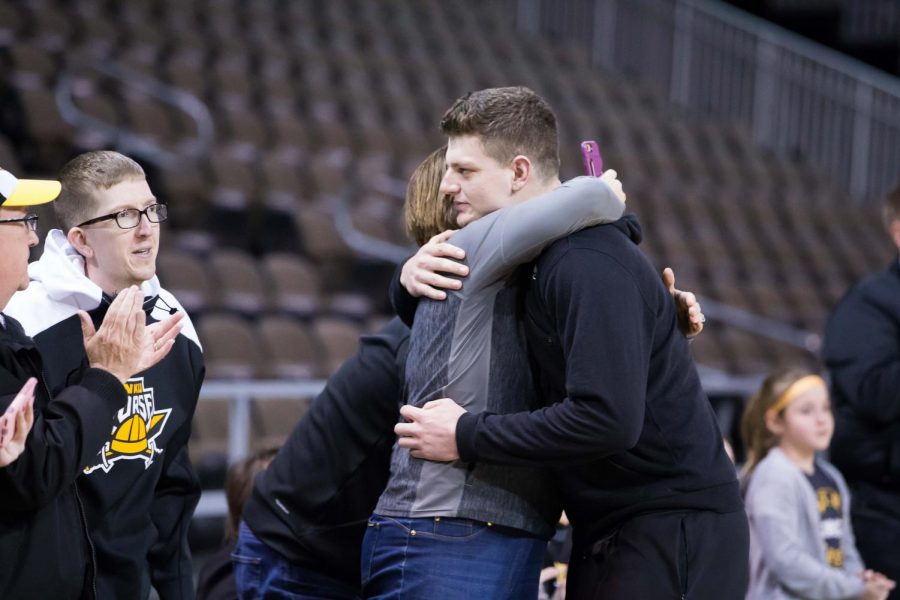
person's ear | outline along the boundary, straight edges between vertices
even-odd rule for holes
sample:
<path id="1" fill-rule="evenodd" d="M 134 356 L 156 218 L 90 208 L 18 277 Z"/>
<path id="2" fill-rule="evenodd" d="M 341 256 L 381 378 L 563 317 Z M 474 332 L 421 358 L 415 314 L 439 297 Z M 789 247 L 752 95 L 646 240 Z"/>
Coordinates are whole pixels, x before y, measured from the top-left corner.
<path id="1" fill-rule="evenodd" d="M 785 429 L 783 415 L 771 410 L 767 410 L 764 416 L 766 427 L 771 434 L 778 436 L 783 435 Z"/>
<path id="2" fill-rule="evenodd" d="M 890 223 L 889 228 L 889 232 L 892 240 L 896 247 L 900 250 L 900 220 L 895 220 Z"/>
<path id="3" fill-rule="evenodd" d="M 533 175 L 533 166 L 530 159 L 523 155 L 517 155 L 512 161 L 511 166 L 512 172 L 511 189 L 513 193 L 517 192 L 525 186 Z"/>
<path id="4" fill-rule="evenodd" d="M 67 234 L 67 240 L 77 252 L 85 258 L 89 258 L 93 256 L 93 250 L 88 242 L 84 231 L 79 227 L 72 227 Z"/>

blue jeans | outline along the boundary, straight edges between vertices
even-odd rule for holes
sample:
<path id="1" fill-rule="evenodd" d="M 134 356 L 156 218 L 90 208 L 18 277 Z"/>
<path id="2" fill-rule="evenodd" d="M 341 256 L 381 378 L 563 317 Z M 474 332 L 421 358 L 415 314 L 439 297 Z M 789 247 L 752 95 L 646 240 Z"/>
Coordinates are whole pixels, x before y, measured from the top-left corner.
<path id="1" fill-rule="evenodd" d="M 297 600 L 357 600 L 360 596 L 358 586 L 352 586 L 345 582 L 291 563 L 279 553 L 267 546 L 255 536 L 243 521 L 240 525 L 238 540 L 231 559 L 234 565 L 235 583 L 239 598 L 243 600 L 255 600 L 261 598 L 287 598 Z"/>
<path id="2" fill-rule="evenodd" d="M 537 598 L 539 574 L 547 542 L 511 529 L 466 519 L 448 518 L 398 518 L 372 515 L 363 542 L 362 561 L 363 594 L 365 598 L 414 600 L 527 599 Z"/>

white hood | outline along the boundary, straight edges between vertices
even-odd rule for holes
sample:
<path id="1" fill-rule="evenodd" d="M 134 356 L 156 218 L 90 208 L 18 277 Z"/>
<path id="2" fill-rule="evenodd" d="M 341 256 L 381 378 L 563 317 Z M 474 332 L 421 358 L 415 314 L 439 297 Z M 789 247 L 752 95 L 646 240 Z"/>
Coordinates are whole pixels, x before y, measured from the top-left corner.
<path id="1" fill-rule="evenodd" d="M 84 259 L 69 242 L 61 230 L 53 228 L 45 238 L 44 251 L 39 260 L 31 263 L 28 268 L 29 279 L 33 283 L 40 283 L 43 291 L 51 300 L 84 310 L 92 310 L 100 306 L 103 290 L 86 276 Z M 145 297 L 152 297 L 159 294 L 160 288 L 158 277 L 154 277 L 141 285 Z"/>
<path id="2" fill-rule="evenodd" d="M 39 260 L 29 264 L 28 271 L 30 283 L 26 290 L 14 294 L 4 311 L 21 323 L 27 335 L 32 337 L 75 314 L 80 310 L 92 311 L 101 305 L 103 290 L 86 276 L 84 259 L 68 241 L 60 229 L 49 230 L 45 240 L 43 253 Z M 160 296 L 165 306 L 155 307 L 152 316 L 159 321 L 169 315 L 168 307 L 173 307 L 186 312 L 173 296 L 161 287 L 158 278 L 155 276 L 141 285 L 145 299 Z M 186 317 L 182 333 L 199 345 L 199 340 L 190 319 Z"/>

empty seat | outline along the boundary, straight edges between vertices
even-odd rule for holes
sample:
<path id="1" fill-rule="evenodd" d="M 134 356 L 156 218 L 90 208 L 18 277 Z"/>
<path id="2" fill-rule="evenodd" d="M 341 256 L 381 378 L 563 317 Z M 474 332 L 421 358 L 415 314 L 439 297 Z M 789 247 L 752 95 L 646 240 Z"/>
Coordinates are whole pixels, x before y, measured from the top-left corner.
<path id="1" fill-rule="evenodd" d="M 190 314 L 206 311 L 216 304 L 211 277 L 208 266 L 204 265 L 199 259 L 189 253 L 170 250 L 160 252 L 157 258 L 157 272 L 162 286 L 173 294 Z"/>
<path id="2" fill-rule="evenodd" d="M 319 377 L 325 374 L 320 360 L 322 349 L 305 324 L 292 317 L 279 315 L 261 317 L 257 327 L 260 341 L 265 357 L 265 374 L 272 378 L 303 379 Z"/>
<path id="3" fill-rule="evenodd" d="M 327 373 L 332 374 L 348 358 L 356 351 L 361 330 L 356 324 L 344 319 L 323 317 L 315 320 L 312 324 L 312 328 L 324 350 L 324 361 Z"/>
<path id="4" fill-rule="evenodd" d="M 338 232 L 330 208 L 325 204 L 320 202 L 312 205 L 305 206 L 298 212 L 296 220 L 303 247 L 306 253 L 318 262 L 324 262 L 348 260 L 352 258 L 353 254 Z"/>
<path id="5" fill-rule="evenodd" d="M 206 315 L 199 321 L 198 332 L 204 351 L 204 359 L 207 379 L 242 379 L 259 377 L 262 372 L 261 363 L 261 350 L 254 331 L 244 319 L 238 316 L 229 314 Z"/>
<path id="6" fill-rule="evenodd" d="M 218 285 L 217 293 L 222 307 L 249 315 L 254 315 L 263 311 L 267 306 L 265 290 L 258 264 L 250 255 L 238 250 L 223 250 L 214 251 L 210 259 L 210 263 Z"/>
<path id="7" fill-rule="evenodd" d="M 262 260 L 262 264 L 268 283 L 273 308 L 285 312 L 290 313 L 306 318 L 312 317 L 320 311 L 321 305 L 321 285 L 318 272 L 309 262 L 294 254 L 284 253 L 272 253 L 266 255 Z"/>
<path id="8" fill-rule="evenodd" d="M 251 401 L 251 430 L 250 445 L 251 451 L 256 451 L 266 448 L 281 446 L 287 437 L 308 409 L 310 402 L 309 398 L 266 398 Z"/>
<path id="9" fill-rule="evenodd" d="M 223 458 L 227 455 L 229 436 L 228 430 L 229 422 L 229 404 L 227 400 L 206 398 L 199 401 L 195 410 L 189 444 L 189 452 L 193 463 L 204 463 L 209 461 L 209 455 Z"/>

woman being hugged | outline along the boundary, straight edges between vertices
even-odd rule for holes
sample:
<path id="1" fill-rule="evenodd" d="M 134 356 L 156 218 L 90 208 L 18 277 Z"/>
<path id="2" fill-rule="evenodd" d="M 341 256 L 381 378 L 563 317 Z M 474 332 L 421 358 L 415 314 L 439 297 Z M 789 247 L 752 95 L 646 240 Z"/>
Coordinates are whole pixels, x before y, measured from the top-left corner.
<path id="1" fill-rule="evenodd" d="M 849 514 L 849 492 L 843 477 L 833 466 L 816 454 L 828 448 L 835 427 L 826 384 L 820 376 L 801 370 L 780 370 L 771 374 L 747 406 L 742 421 L 742 433 L 748 453 L 744 474 L 745 499 L 751 530 L 751 581 L 747 599 L 801 598 L 815 600 L 848 599 L 880 600 L 887 598 L 895 583 L 881 574 L 865 570 L 856 547 Z"/>

